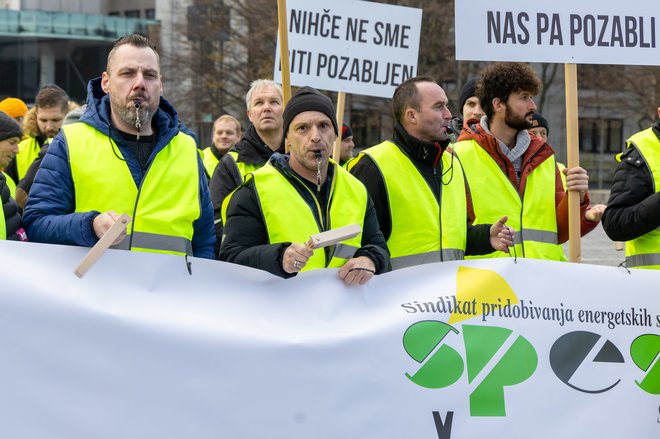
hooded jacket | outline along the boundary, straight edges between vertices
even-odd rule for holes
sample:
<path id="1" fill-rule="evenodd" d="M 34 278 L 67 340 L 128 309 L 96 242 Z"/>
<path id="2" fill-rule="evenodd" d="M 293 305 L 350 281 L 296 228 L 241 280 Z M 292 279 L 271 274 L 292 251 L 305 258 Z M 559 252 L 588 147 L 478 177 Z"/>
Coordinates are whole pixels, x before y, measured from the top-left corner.
<path id="1" fill-rule="evenodd" d="M 68 147 L 64 135 L 60 132 L 51 143 L 41 165 L 40 171 L 35 178 L 25 210 L 24 224 L 29 237 L 32 241 L 84 246 L 93 246 L 98 240 L 92 228 L 93 219 L 101 212 L 95 211 L 75 213 L 75 190 L 69 163 Z M 90 81 L 88 86 L 87 109 L 79 120 L 113 139 L 123 156 L 137 187 L 139 187 L 145 175 L 137 159 L 126 145 L 118 130 L 111 122 L 109 97 L 101 88 L 101 77 Z M 198 156 L 200 217 L 193 223 L 193 255 L 198 257 L 213 258 L 213 248 L 215 241 L 213 229 L 213 214 L 207 182 L 201 157 Z M 179 120 L 175 109 L 161 96 L 159 107 L 151 121 L 154 126 L 155 146 L 148 159 L 146 169 L 160 151 L 180 132 L 194 136 Z"/>

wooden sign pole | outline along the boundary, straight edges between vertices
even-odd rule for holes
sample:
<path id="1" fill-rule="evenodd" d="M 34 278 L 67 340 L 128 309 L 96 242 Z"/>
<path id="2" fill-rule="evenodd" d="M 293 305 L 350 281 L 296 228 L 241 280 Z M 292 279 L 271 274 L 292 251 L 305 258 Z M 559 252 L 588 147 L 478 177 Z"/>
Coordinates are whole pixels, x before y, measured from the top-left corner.
<path id="1" fill-rule="evenodd" d="M 579 166 L 579 142 L 578 119 L 577 64 L 565 64 L 565 84 L 566 106 L 567 153 L 567 168 L 571 168 Z M 572 262 L 581 262 L 580 221 L 580 195 L 578 191 L 568 191 L 569 211 L 569 260 Z"/>
<path id="2" fill-rule="evenodd" d="M 343 121 L 345 104 L 345 94 L 343 91 L 339 91 L 337 96 L 336 119 L 338 127 L 338 136 L 334 144 L 332 158 L 338 163 L 340 163 L 341 149 L 341 138 Z"/>

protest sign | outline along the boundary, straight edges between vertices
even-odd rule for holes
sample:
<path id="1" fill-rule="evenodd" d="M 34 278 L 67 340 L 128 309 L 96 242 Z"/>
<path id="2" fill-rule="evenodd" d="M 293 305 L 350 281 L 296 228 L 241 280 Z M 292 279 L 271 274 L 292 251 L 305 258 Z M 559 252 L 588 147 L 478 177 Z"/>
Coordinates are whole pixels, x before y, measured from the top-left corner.
<path id="1" fill-rule="evenodd" d="M 395 87 L 405 80 L 416 75 L 422 11 L 418 9 L 363 1 L 342 1 L 328 2 L 320 0 L 287 0 L 287 14 L 289 61 L 292 85 L 314 87 L 318 89 L 391 98 Z M 274 73 L 275 81 L 281 82 L 279 38 Z"/>

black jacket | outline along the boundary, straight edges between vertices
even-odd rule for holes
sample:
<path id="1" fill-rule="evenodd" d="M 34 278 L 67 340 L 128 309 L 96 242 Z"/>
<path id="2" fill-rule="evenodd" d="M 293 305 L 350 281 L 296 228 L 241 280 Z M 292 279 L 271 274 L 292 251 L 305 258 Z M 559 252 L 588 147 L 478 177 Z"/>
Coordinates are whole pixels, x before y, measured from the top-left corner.
<path id="1" fill-rule="evenodd" d="M 6 183 L 6 179 L 4 174 L 0 171 L 0 199 L 1 199 L 6 228 L 6 240 L 20 240 L 20 237 L 16 233 L 21 226 L 22 219 L 17 204 L 10 194 L 10 190 Z"/>
<path id="2" fill-rule="evenodd" d="M 223 240 L 220 248 L 219 259 L 264 270 L 281 277 L 287 278 L 296 275 L 284 272 L 282 262 L 284 252 L 291 242 L 269 244 L 268 234 L 254 185 L 254 180 L 250 178 L 232 196 L 229 202 Z M 369 197 L 364 220 L 361 247 L 353 257 L 366 256 L 374 262 L 377 274 L 390 270 L 389 257 L 386 241 L 380 231 L 372 201 Z M 281 154 L 274 154 L 270 162 L 298 191 L 308 204 L 312 205 L 315 201 L 305 199 L 311 196 L 305 188 L 300 186 L 299 180 L 305 180 L 301 177 L 295 178 L 288 162 L 289 157 Z M 333 199 L 328 200 L 331 184 L 336 168 L 331 165 L 326 183 L 322 186 L 321 193 L 317 198 L 323 212 L 330 211 L 324 207 Z M 316 185 L 309 183 L 312 192 L 316 193 Z M 331 247 L 325 249 L 328 260 Z M 327 224 L 326 219 L 319 219 L 322 224 Z"/>
<path id="3" fill-rule="evenodd" d="M 608 204 L 602 219 L 604 230 L 611 239 L 617 241 L 630 241 L 660 227 L 660 192 L 655 192 L 653 181 L 649 168 L 640 152 L 633 144 L 622 154 L 621 161 L 615 173 Z M 660 121 L 652 129 L 660 140 Z"/>
<path id="4" fill-rule="evenodd" d="M 242 184 L 243 178 L 233 158 L 229 154 L 225 154 L 219 162 L 214 171 L 210 181 L 209 185 L 214 212 L 214 216 L 216 236 L 216 253 L 220 246 L 222 235 L 221 209 L 224 199 L 235 189 Z M 265 144 L 258 134 L 254 127 L 251 123 L 240 140 L 231 150 L 238 152 L 237 162 L 256 165 L 260 167 L 266 164 L 273 153 L 269 146 Z M 279 151 L 283 151 L 282 144 Z"/>
<path id="5" fill-rule="evenodd" d="M 402 126 L 397 122 L 394 128 L 394 132 L 391 141 L 398 146 L 405 155 L 410 159 L 435 195 L 436 200 L 440 200 L 440 193 L 442 185 L 442 171 L 439 166 L 441 160 L 440 156 L 449 143 L 448 141 L 441 143 L 424 142 L 408 134 Z M 377 165 L 370 156 L 365 155 L 351 168 L 350 172 L 365 184 L 370 195 L 373 200 L 381 230 L 386 239 L 390 237 L 392 224 L 388 197 L 384 180 Z M 490 225 L 483 224 L 475 226 L 467 225 L 467 241 L 466 255 L 479 255 L 494 252 L 489 240 L 489 233 Z M 468 222 L 467 211 L 466 213 L 466 225 Z"/>

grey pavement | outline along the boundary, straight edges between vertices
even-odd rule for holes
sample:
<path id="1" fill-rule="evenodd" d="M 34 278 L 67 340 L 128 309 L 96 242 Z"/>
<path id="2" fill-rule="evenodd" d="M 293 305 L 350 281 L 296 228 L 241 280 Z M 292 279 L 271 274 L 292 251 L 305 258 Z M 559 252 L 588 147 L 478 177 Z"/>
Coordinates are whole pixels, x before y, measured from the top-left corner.
<path id="1" fill-rule="evenodd" d="M 581 249 L 582 263 L 598 265 L 613 266 L 618 266 L 625 258 L 625 250 L 619 251 L 615 250 L 615 243 L 609 239 L 600 223 L 595 229 L 588 234 L 582 237 L 581 242 Z M 569 243 L 563 245 L 567 260 L 569 257 Z"/>

